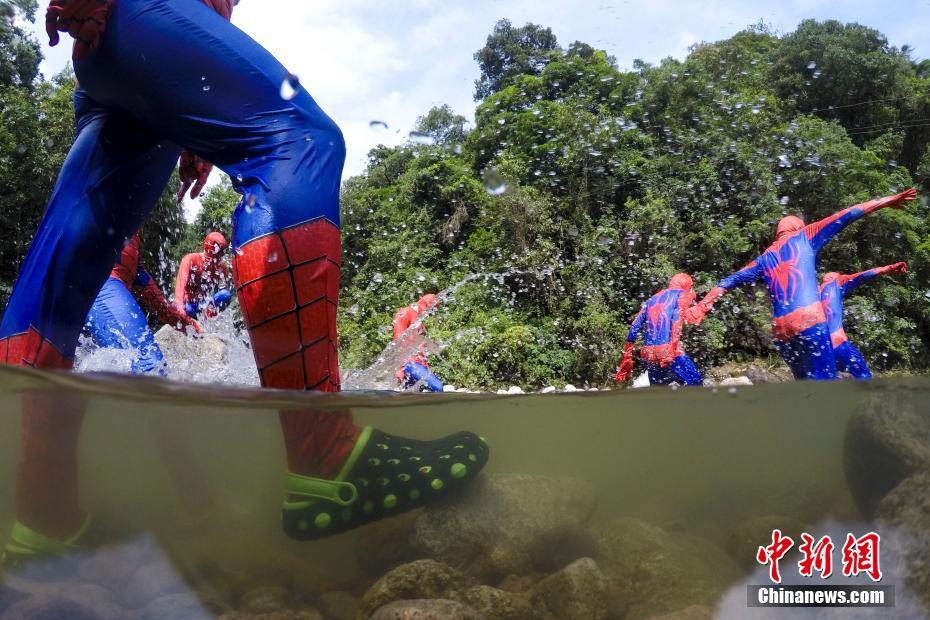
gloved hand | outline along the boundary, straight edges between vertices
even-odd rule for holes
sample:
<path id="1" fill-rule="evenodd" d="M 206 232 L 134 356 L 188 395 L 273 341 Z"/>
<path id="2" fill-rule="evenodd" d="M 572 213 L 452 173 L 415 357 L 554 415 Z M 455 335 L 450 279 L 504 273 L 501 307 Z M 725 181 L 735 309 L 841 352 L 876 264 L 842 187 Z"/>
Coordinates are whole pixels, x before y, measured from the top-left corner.
<path id="1" fill-rule="evenodd" d="M 624 354 L 618 370 L 615 376 L 615 380 L 618 382 L 624 382 L 632 376 L 633 366 L 633 351 L 634 347 L 633 343 L 627 342 L 624 348 Z"/>
<path id="2" fill-rule="evenodd" d="M 58 32 L 68 32 L 75 40 L 72 54 L 73 60 L 81 60 L 98 47 L 100 38 L 105 30 L 108 16 L 114 0 L 51 0 L 46 13 L 45 24 L 50 46 L 56 46 L 60 40 Z"/>
<path id="3" fill-rule="evenodd" d="M 238 4 L 238 0 L 203 0 L 204 3 L 228 21 L 231 19 L 234 4 Z"/>
<path id="4" fill-rule="evenodd" d="M 182 333 L 189 334 L 186 328 L 191 327 L 197 335 L 201 335 L 202 332 L 198 322 L 187 315 L 188 314 L 174 305 L 170 305 L 166 311 L 165 323 Z"/>
<path id="5" fill-rule="evenodd" d="M 200 157 L 192 154 L 187 151 L 183 151 L 180 158 L 179 165 L 179 175 L 181 182 L 181 186 L 177 195 L 177 202 L 179 203 L 183 201 L 185 193 L 190 189 L 190 198 L 195 199 L 203 189 L 213 168 L 213 165 Z"/>
<path id="6" fill-rule="evenodd" d="M 906 203 L 915 200 L 917 193 L 915 189 L 911 188 L 894 196 L 887 198 L 888 202 L 887 206 L 897 209 L 903 209 L 906 207 Z"/>
<path id="7" fill-rule="evenodd" d="M 708 309 L 702 304 L 697 304 L 686 309 L 683 314 L 683 317 L 686 323 L 696 325 L 700 325 L 708 312 Z"/>
<path id="8" fill-rule="evenodd" d="M 906 262 L 899 262 L 894 264 L 890 265 L 889 271 L 892 273 L 900 273 L 905 274 L 907 273 L 906 268 Z"/>

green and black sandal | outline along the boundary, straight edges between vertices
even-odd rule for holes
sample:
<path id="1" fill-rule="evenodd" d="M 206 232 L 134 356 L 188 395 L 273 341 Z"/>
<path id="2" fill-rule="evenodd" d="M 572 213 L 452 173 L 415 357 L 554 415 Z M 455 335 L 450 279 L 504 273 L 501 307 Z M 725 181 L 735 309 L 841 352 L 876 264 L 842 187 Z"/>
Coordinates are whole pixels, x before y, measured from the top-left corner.
<path id="1" fill-rule="evenodd" d="M 34 560 L 54 557 L 65 556 L 80 550 L 93 520 L 88 516 L 84 523 L 77 533 L 67 540 L 61 541 L 49 537 L 37 532 L 17 521 L 13 526 L 10 537 L 0 556 L 0 566 L 8 569 L 21 567 Z"/>
<path id="2" fill-rule="evenodd" d="M 473 480 L 488 461 L 489 448 L 483 439 L 469 432 L 461 432 L 433 441 L 421 441 L 392 436 L 367 426 L 362 432 L 351 454 L 335 480 L 313 478 L 287 473 L 286 490 L 291 498 L 307 498 L 287 501 L 283 505 L 283 529 L 291 537 L 298 540 L 314 540 L 339 533 L 428 504 L 448 495 Z"/>

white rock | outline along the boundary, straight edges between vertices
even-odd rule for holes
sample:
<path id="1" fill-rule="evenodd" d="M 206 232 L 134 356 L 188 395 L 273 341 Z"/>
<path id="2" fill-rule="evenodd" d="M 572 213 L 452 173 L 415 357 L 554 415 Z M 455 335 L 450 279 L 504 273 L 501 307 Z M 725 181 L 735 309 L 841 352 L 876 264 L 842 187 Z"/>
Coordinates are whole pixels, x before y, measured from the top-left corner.
<path id="1" fill-rule="evenodd" d="M 591 391 L 595 392 L 599 391 L 599 389 L 595 387 L 591 388 L 590 388 L 586 391 Z"/>
<path id="2" fill-rule="evenodd" d="M 445 384 L 443 387 L 443 392 L 455 392 L 457 391 L 455 386 L 451 384 Z"/>
<path id="3" fill-rule="evenodd" d="M 643 373 L 637 377 L 634 381 L 632 387 L 635 388 L 642 388 L 651 386 L 648 377 L 648 373 Z"/>
<path id="4" fill-rule="evenodd" d="M 508 390 L 507 389 L 507 393 L 512 395 L 515 394 L 524 394 L 524 391 L 518 386 L 510 386 Z"/>
<path id="5" fill-rule="evenodd" d="M 556 392 L 556 388 L 552 386 L 547 386 L 541 390 L 541 393 L 544 394 L 552 393 Z"/>
<path id="6" fill-rule="evenodd" d="M 566 384 L 564 388 L 563 389 L 564 392 L 573 392 L 580 391 L 574 385 L 570 384 Z"/>
<path id="7" fill-rule="evenodd" d="M 752 386 L 753 384 L 749 378 L 745 376 L 739 376 L 737 377 L 729 377 L 722 380 L 719 385 L 722 386 Z"/>
<path id="8" fill-rule="evenodd" d="M 506 394 L 509 393 L 505 390 L 501 388 L 496 391 L 496 394 Z"/>

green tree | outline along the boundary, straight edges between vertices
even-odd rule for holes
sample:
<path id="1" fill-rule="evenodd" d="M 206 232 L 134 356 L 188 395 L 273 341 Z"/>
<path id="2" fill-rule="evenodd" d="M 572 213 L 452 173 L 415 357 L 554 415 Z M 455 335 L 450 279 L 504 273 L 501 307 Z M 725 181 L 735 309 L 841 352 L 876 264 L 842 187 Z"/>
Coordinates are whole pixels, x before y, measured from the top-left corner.
<path id="1" fill-rule="evenodd" d="M 486 45 L 474 55 L 482 74 L 475 84 L 475 99 L 479 100 L 502 89 L 520 75 L 538 75 L 549 61 L 553 53 L 560 51 L 557 40 L 551 29 L 529 23 L 519 28 L 514 28 L 509 20 L 504 19 L 497 22 L 492 33 L 488 36 Z"/>

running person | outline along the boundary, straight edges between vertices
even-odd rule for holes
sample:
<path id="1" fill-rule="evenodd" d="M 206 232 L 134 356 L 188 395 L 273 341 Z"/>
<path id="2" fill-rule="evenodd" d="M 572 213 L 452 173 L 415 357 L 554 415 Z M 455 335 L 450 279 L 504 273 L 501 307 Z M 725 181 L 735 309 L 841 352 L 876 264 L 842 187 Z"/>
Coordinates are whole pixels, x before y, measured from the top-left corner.
<path id="1" fill-rule="evenodd" d="M 396 376 L 398 383 L 405 389 L 420 383 L 425 391 L 438 392 L 443 392 L 444 388 L 443 383 L 430 369 L 426 357 L 426 352 L 422 345 L 416 344 L 416 353 L 397 371 Z M 422 314 L 439 303 L 435 294 L 426 294 L 414 304 L 400 309 L 395 314 L 393 321 L 393 341 L 400 341 L 411 327 L 417 325 L 416 336 L 425 336 L 425 329 L 420 323 Z"/>
<path id="2" fill-rule="evenodd" d="M 699 323 L 716 301 L 729 290 L 739 285 L 764 279 L 769 291 L 773 308 L 772 336 L 777 348 L 797 379 L 827 380 L 836 378 L 836 364 L 827 321 L 818 293 L 816 263 L 819 252 L 832 238 L 848 225 L 880 209 L 888 207 L 901 209 L 916 197 L 916 190 L 909 189 L 899 194 L 870 201 L 850 207 L 808 226 L 797 216 L 788 216 L 779 221 L 776 231 L 776 239 L 761 255 L 737 272 L 720 281 L 688 314 Z"/>
<path id="3" fill-rule="evenodd" d="M 844 328 L 843 311 L 843 302 L 846 296 L 859 286 L 881 275 L 897 273 L 906 273 L 906 262 L 899 262 L 893 264 L 849 275 L 832 272 L 825 274 L 819 290 L 820 298 L 825 314 L 838 370 L 849 373 L 856 379 L 867 380 L 873 377 L 864 357 L 856 346 L 849 340 Z"/>
<path id="4" fill-rule="evenodd" d="M 61 30 L 75 35 L 75 72 L 81 86 L 75 92 L 76 140 L 68 154 L 0 326 L 0 362 L 49 369 L 70 369 L 80 329 L 124 242 L 138 231 L 163 190 L 183 150 L 226 171 L 243 198 L 233 217 L 233 276 L 263 387 L 339 392 L 336 317 L 341 256 L 339 194 L 345 147 L 341 131 L 304 89 L 283 100 L 280 85 L 294 78 L 272 55 L 228 21 L 234 0 L 51 0 L 46 25 L 54 45 Z M 459 433 L 431 442 L 414 441 L 355 426 L 348 411 L 281 411 L 280 418 L 289 463 L 282 525 L 290 536 L 306 540 L 331 535 L 438 499 L 473 479 L 488 459 L 487 444 L 471 433 Z M 40 548 L 49 540 L 73 542 L 87 520 L 77 501 L 76 450 L 81 415 L 74 415 L 68 425 L 56 424 L 55 400 L 24 403 L 23 446 L 18 481 L 16 550 L 28 547 L 23 532 L 35 533 Z"/>
<path id="5" fill-rule="evenodd" d="M 646 362 L 650 385 L 668 385 L 672 383 L 694 386 L 703 385 L 701 374 L 691 359 L 685 353 L 680 341 L 684 323 L 689 322 L 685 312 L 695 301 L 692 278 L 688 274 L 680 273 L 672 277 L 667 288 L 657 293 L 644 303 L 629 330 L 624 350 L 624 355 L 615 377 L 616 381 L 623 382 L 631 377 L 633 369 L 633 354 L 635 343 L 641 331 L 645 328 L 644 343 L 639 356 Z"/>
<path id="6" fill-rule="evenodd" d="M 229 272 L 224 259 L 228 245 L 224 235 L 214 231 L 204 236 L 203 251 L 187 254 L 182 258 L 176 278 L 174 302 L 190 317 L 195 318 L 203 312 L 207 317 L 214 317 L 228 306 L 232 298 L 229 288 Z"/>

